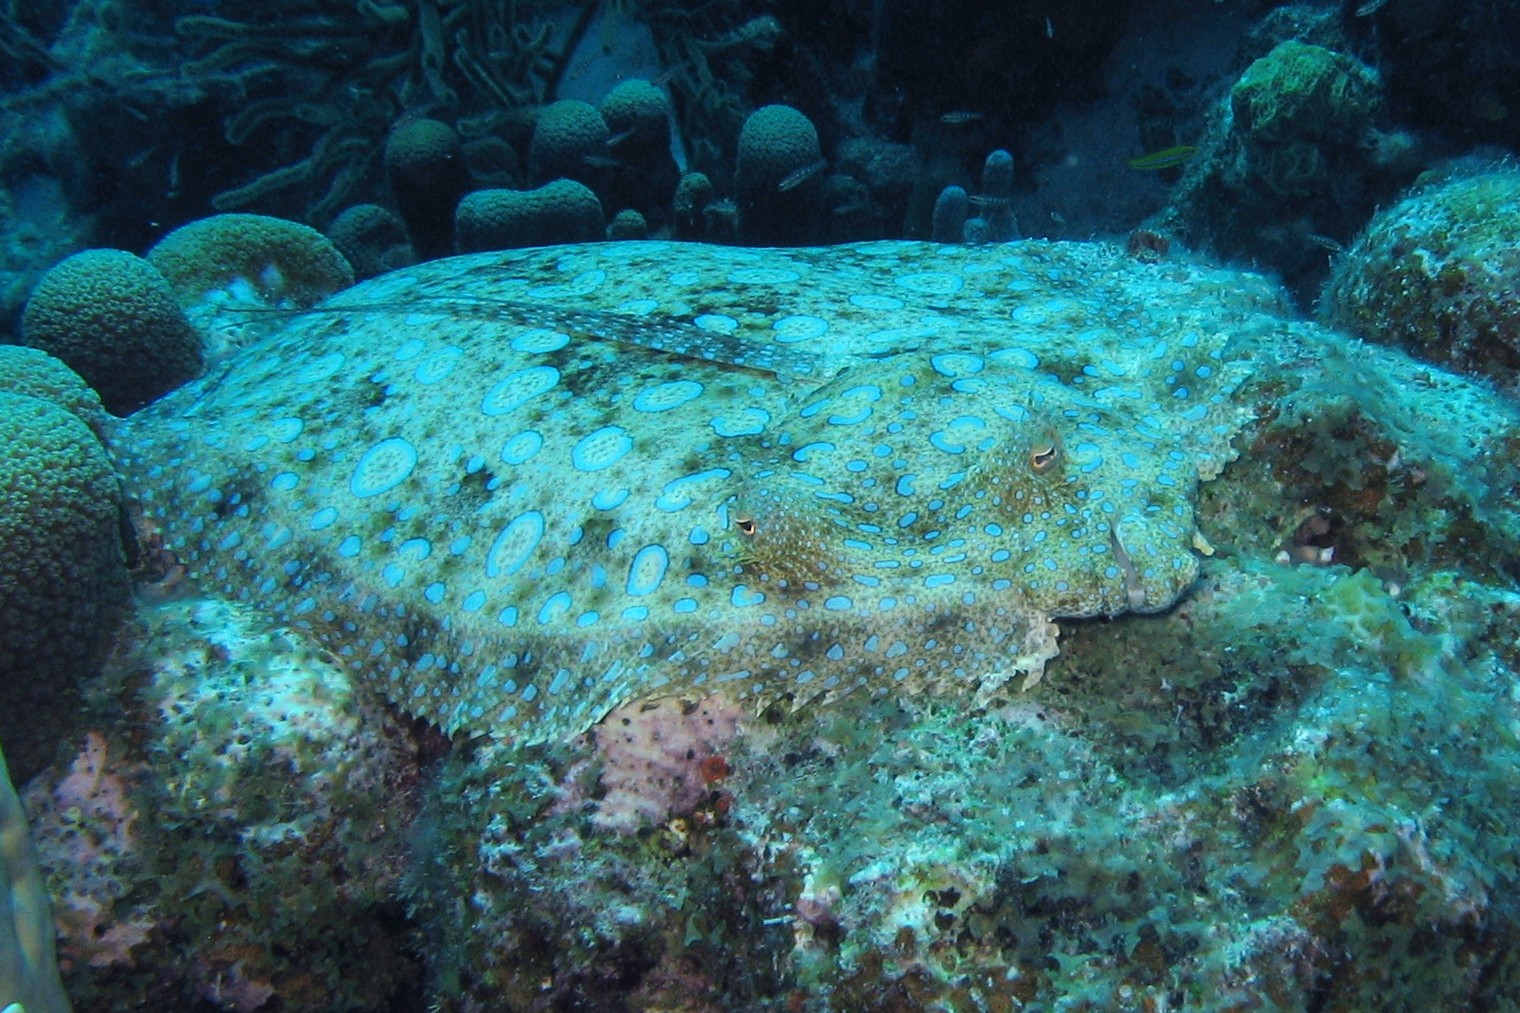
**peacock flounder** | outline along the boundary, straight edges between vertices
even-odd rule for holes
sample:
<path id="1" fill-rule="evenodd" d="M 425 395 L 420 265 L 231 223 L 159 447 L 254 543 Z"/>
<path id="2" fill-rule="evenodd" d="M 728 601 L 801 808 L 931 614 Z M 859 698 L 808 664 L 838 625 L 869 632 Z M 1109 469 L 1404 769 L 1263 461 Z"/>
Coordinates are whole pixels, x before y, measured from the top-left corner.
<path id="1" fill-rule="evenodd" d="M 400 706 L 445 728 L 530 742 L 577 733 L 624 700 L 724 690 L 759 704 L 787 697 L 798 704 L 855 689 L 883 693 L 964 690 L 984 698 L 1018 673 L 1034 680 L 1056 651 L 1054 619 L 1164 610 L 1196 576 L 1195 486 L 1224 464 L 1243 412 L 1230 399 L 1248 369 L 1229 341 L 1247 302 L 1197 267 L 1137 265 L 1104 246 L 1030 243 L 974 248 L 891 242 L 812 250 L 749 250 L 649 242 L 542 249 L 437 261 L 356 286 L 118 426 L 111 446 L 140 511 L 204 589 L 253 603 L 316 639 Z"/>

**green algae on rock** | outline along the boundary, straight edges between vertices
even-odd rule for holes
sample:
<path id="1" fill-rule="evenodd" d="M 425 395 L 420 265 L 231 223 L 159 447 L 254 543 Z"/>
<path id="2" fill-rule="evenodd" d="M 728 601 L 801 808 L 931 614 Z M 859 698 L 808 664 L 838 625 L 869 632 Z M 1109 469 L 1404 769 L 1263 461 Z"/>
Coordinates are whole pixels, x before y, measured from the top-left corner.
<path id="1" fill-rule="evenodd" d="M 1300 320 L 1261 278 L 1172 262 L 1143 267 L 1104 247 L 1031 243 L 966 250 L 899 244 L 765 252 L 629 243 L 433 263 L 343 295 L 113 433 L 134 493 L 207 592 L 240 597 L 261 653 L 330 656 L 347 681 L 325 729 L 380 695 L 462 732 L 447 743 L 415 721 L 402 748 L 427 768 L 379 781 L 320 832 L 378 845 L 398 786 L 418 793 L 411 835 L 401 900 L 425 949 L 428 1000 L 446 1005 L 851 1010 L 1056 1008 L 1374 1007 L 1416 993 L 1436 1008 L 1501 1008 L 1516 991 L 1520 707 L 1513 628 L 1520 614 L 1520 409 L 1485 385 Z M 175 652 L 151 643 L 113 678 L 97 714 L 128 714 L 132 740 L 178 742 L 204 720 L 141 699 L 143 663 L 177 666 Z M 228 887 L 227 911 L 281 910 L 314 893 L 302 853 Z M 239 959 L 296 981 L 325 957 L 235 913 Z M 1019 648 L 1061 622 L 1061 655 L 1033 693 L 996 692 Z M 616 669 L 608 685 L 546 684 L 551 668 L 598 675 L 638 629 L 688 638 Z M 173 747 L 150 775 L 166 786 L 205 784 L 206 751 Z M 733 664 L 765 636 L 783 648 L 731 683 L 691 675 L 693 664 Z M 154 918 L 178 925 L 213 904 L 201 890 L 153 892 Z M 383 910 L 393 886 L 328 895 L 360 917 Z M 992 605 L 1005 608 L 1007 655 L 974 644 Z M 316 770 L 332 770 L 375 741 L 336 735 Z M 194 870 L 206 840 L 172 827 L 165 840 Z M 215 677 L 204 683 L 277 692 L 252 670 Z M 563 738 L 617 697 L 630 701 L 589 735 Z M 489 681 L 530 679 L 551 713 Z M 1064 617 L 1155 608 L 1160 614 L 1082 621 Z M 1191 558 L 1194 524 L 1219 550 Z M 1011 500 L 1030 516 L 989 520 Z"/>
<path id="2" fill-rule="evenodd" d="M 1327 324 L 1346 329 L 1369 341 L 1397 345 L 1416 357 L 1465 374 L 1486 377 L 1512 393 L 1520 388 L 1520 185 L 1520 172 L 1510 165 L 1475 167 L 1458 163 L 1409 190 L 1395 205 L 1378 212 L 1352 246 L 1338 257 L 1320 298 L 1321 314 Z"/>
<path id="3" fill-rule="evenodd" d="M 117 429 L 111 446 L 146 519 L 206 589 L 253 602 L 318 640 L 402 707 L 441 726 L 531 743 L 578 733 L 623 700 L 727 691 L 759 705 L 787 697 L 796 705 L 858 689 L 878 695 L 968 691 L 983 700 L 1018 674 L 1035 681 L 1056 651 L 1054 619 L 1165 610 L 1197 574 L 1193 501 L 1198 480 L 1217 475 L 1250 408 L 1231 397 L 1252 369 L 1237 344 L 1279 308 L 1272 289 L 1236 275 L 1179 264 L 1140 266 L 1107 247 L 1026 243 L 973 252 L 914 243 L 878 243 L 820 250 L 753 251 L 650 242 L 458 257 L 376 279 L 352 289 Z"/>

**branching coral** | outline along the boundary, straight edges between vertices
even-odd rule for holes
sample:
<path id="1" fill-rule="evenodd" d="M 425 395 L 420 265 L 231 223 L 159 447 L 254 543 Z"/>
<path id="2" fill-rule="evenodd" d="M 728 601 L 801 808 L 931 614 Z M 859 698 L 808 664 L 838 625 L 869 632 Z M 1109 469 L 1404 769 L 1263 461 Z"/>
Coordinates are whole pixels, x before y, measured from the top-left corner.
<path id="1" fill-rule="evenodd" d="M 0 97 L 0 122 L 13 138 L 43 134 L 31 121 L 63 109 L 82 146 L 109 149 L 111 164 L 129 166 L 140 193 L 222 210 L 253 208 L 323 226 L 348 204 L 377 198 L 382 182 L 378 153 L 396 123 L 427 115 L 451 124 L 467 143 L 521 131 L 533 108 L 555 100 L 572 58 L 602 12 L 649 24 L 663 63 L 672 69 L 669 83 L 686 136 L 709 138 L 708 163 L 725 166 L 747 107 L 748 63 L 774 46 L 782 29 L 773 17 L 746 19 L 736 0 L 716 0 L 692 7 L 648 0 L 596 0 L 571 7 L 542 0 L 277 0 L 264 4 L 233 0 L 172 17 L 141 0 L 88 0 L 77 5 L 66 24 L 40 27 L 0 6 L 0 51 L 12 66 L 6 76 L 23 79 L 14 93 Z M 143 124 L 125 136 L 115 128 L 122 110 Z M 198 166 L 193 182 L 179 168 L 188 158 Z M 521 179 L 496 179 L 497 185 L 517 185 Z M 229 147 L 250 157 L 229 157 Z"/>
<path id="2" fill-rule="evenodd" d="M 183 16 L 174 25 L 193 56 L 180 70 L 187 80 L 239 107 L 223 124 L 225 140 L 238 147 L 279 127 L 295 159 L 217 195 L 212 204 L 220 210 L 250 206 L 279 191 L 300 191 L 305 197 L 304 217 L 320 223 L 332 217 L 359 183 L 374 176 L 386 132 L 403 116 L 435 115 L 457 122 L 468 136 L 486 134 L 509 109 L 546 102 L 596 3 L 569 27 L 555 21 L 551 5 L 534 0 L 328 0 L 315 11 L 300 3 L 248 5 L 239 14 Z"/>
<path id="3" fill-rule="evenodd" d="M 448 72 L 465 51 L 476 48 L 476 34 L 517 39 L 499 20 L 512 5 L 466 2 L 447 5 L 428 0 L 411 5 L 373 0 L 361 0 L 353 5 L 329 3 L 319 13 L 304 13 L 279 4 L 260 8 L 245 19 L 205 15 L 184 16 L 176 22 L 176 31 L 189 42 L 194 58 L 184 65 L 181 73 L 209 90 L 235 96 L 260 94 L 223 123 L 227 142 L 241 146 L 271 126 L 295 127 L 288 136 L 308 139 L 311 145 L 301 157 L 216 196 L 212 204 L 222 210 L 251 205 L 275 191 L 299 187 L 308 195 L 307 217 L 320 222 L 334 216 L 357 183 L 375 171 L 382 140 L 398 116 L 407 111 L 458 110 L 461 98 Z M 487 49 L 462 59 L 472 67 L 494 53 Z"/>
<path id="4" fill-rule="evenodd" d="M 676 97 L 682 132 L 693 143 L 692 162 L 707 172 L 731 162 L 732 152 L 720 151 L 719 145 L 734 145 L 751 105 L 748 93 L 753 74 L 748 65 L 756 55 L 768 53 L 779 43 L 783 30 L 778 20 L 766 14 L 743 21 L 744 11 L 729 0 L 720 0 L 692 6 L 664 5 L 645 1 L 640 14 L 649 22 L 669 76 L 669 86 Z"/>
<path id="5" fill-rule="evenodd" d="M 318 14 L 304 12 L 305 5 L 284 3 L 253 9 L 244 17 L 192 15 L 178 19 L 175 29 L 190 42 L 195 56 L 182 70 L 203 89 L 236 97 L 242 108 L 224 123 L 227 142 L 241 146 L 274 125 L 302 128 L 286 134 L 311 141 L 296 159 L 218 195 L 212 203 L 219 210 L 249 206 L 278 191 L 299 189 L 306 194 L 305 219 L 321 223 L 336 213 L 357 184 L 375 172 L 375 153 L 389 128 L 402 116 L 431 115 L 452 121 L 466 139 L 491 134 L 514 109 L 552 102 L 570 57 L 603 3 L 586 3 L 570 23 L 542 0 L 360 0 L 352 4 L 330 0 Z M 627 15 L 649 22 L 682 101 L 688 136 L 736 137 L 746 107 L 732 87 L 748 82 L 742 61 L 775 45 L 781 29 L 773 17 L 743 21 L 731 0 L 718 0 L 691 10 L 646 2 L 627 2 Z"/>

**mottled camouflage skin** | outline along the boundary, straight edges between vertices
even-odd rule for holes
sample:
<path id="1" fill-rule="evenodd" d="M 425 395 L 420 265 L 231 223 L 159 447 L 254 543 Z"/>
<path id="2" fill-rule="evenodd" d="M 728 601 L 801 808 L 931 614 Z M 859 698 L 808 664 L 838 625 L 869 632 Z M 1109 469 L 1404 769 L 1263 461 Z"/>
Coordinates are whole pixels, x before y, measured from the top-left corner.
<path id="1" fill-rule="evenodd" d="M 111 447 L 146 518 L 206 589 L 255 602 L 315 638 L 399 705 L 446 728 L 533 742 L 578 732 L 624 700 L 727 689 L 754 702 L 823 700 L 844 691 L 991 693 L 1017 673 L 1036 679 L 1056 649 L 1053 619 L 1164 610 L 1197 575 L 1193 502 L 1198 482 L 1222 468 L 1243 412 L 1229 399 L 1249 369 L 1231 337 L 1241 324 L 1239 291 L 1214 301 L 1205 269 L 1134 264 L 1106 247 L 1025 243 L 973 248 L 887 242 L 829 249 L 757 251 L 652 242 L 547 249 L 442 260 L 360 284 L 119 426 Z M 1165 294 L 1188 288 L 1186 310 Z"/>

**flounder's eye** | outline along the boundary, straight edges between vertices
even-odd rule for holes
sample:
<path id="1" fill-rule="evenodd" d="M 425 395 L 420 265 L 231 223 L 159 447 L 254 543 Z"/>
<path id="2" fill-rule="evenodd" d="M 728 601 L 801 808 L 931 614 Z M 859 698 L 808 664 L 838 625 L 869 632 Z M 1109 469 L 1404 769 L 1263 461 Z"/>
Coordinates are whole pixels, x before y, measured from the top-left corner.
<path id="1" fill-rule="evenodd" d="M 1061 441 L 1055 433 L 1042 433 L 1029 447 L 1029 462 L 1032 470 L 1037 473 L 1044 473 L 1052 470 L 1059 464 L 1061 456 Z"/>
<path id="2" fill-rule="evenodd" d="M 757 529 L 756 521 L 750 517 L 741 517 L 735 519 L 734 524 L 736 529 L 743 535 L 747 537 L 753 536 Z"/>

